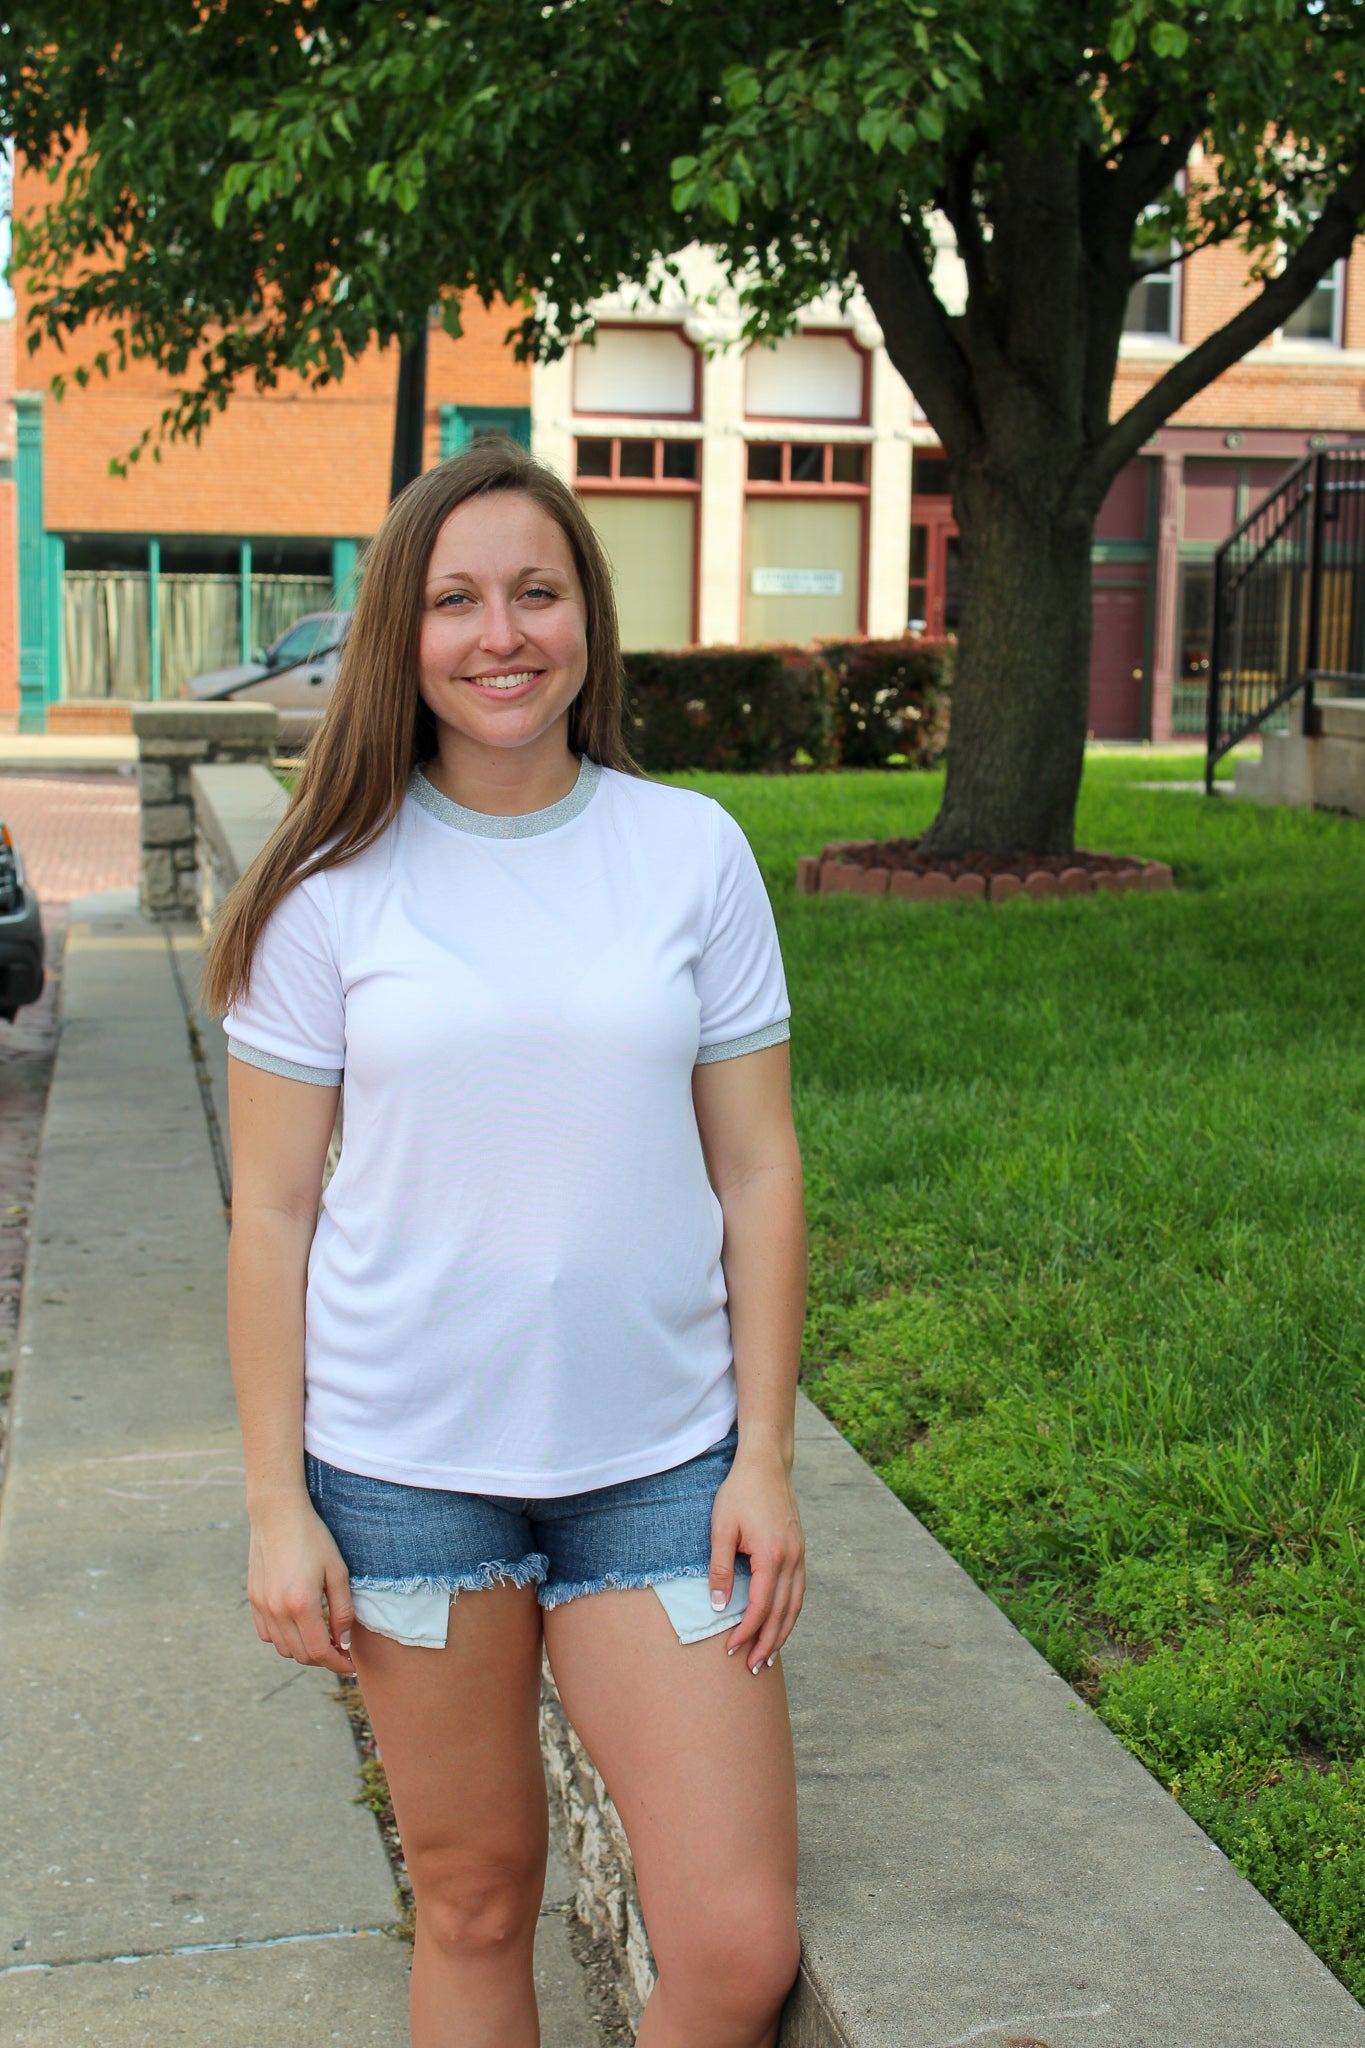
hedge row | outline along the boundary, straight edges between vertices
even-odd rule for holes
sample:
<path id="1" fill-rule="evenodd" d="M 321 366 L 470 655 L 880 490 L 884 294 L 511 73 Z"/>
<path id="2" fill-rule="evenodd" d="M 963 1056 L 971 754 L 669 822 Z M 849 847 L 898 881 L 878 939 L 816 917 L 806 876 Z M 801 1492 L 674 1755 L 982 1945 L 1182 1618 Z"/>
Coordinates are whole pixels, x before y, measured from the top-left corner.
<path id="1" fill-rule="evenodd" d="M 626 735 L 636 760 L 648 771 L 710 770 L 776 772 L 796 767 L 875 767 L 893 761 L 917 768 L 933 764 L 943 752 L 955 642 L 905 639 L 829 641 L 802 647 L 711 648 L 680 652 L 633 652 L 626 655 Z"/>

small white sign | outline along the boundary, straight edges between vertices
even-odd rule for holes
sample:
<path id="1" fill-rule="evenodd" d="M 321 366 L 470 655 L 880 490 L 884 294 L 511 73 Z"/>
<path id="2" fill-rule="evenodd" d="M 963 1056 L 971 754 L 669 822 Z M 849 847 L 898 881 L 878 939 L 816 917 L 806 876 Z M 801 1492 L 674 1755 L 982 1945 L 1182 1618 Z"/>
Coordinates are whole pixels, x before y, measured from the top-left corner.
<path id="1" fill-rule="evenodd" d="M 844 587 L 843 571 L 830 569 L 756 568 L 751 572 L 751 590 L 753 595 L 772 596 L 842 596 Z"/>

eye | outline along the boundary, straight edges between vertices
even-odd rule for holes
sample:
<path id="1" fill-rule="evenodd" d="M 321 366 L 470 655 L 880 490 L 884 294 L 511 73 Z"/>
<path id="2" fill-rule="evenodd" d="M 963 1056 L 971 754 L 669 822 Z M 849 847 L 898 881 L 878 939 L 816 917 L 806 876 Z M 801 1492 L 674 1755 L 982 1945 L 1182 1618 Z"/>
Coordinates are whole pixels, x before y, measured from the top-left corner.
<path id="1" fill-rule="evenodd" d="M 446 592 L 436 600 L 436 608 L 454 608 L 458 605 L 463 605 L 467 600 L 467 593 L 457 590 Z"/>
<path id="2" fill-rule="evenodd" d="M 559 593 L 544 586 L 531 586 L 523 593 L 528 599 L 554 601 Z"/>

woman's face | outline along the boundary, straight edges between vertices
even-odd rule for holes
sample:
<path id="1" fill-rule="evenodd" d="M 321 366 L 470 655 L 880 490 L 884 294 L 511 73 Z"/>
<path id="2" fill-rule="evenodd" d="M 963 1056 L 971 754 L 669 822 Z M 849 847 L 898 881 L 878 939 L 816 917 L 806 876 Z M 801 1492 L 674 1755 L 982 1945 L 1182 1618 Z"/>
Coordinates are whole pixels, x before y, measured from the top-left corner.
<path id="1" fill-rule="evenodd" d="M 448 738 L 503 750 L 535 745 L 559 723 L 566 740 L 568 710 L 584 681 L 587 660 L 586 604 L 566 536 L 555 520 L 530 497 L 510 490 L 467 501 L 450 514 L 440 530 L 428 566 L 419 650 L 419 692 Z"/>

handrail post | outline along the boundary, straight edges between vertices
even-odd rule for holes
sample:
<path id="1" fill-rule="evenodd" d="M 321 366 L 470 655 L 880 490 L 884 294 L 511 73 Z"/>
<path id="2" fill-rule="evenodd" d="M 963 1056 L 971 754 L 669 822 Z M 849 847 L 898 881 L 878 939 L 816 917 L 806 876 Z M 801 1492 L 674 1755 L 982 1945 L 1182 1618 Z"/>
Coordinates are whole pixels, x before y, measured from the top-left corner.
<path id="1" fill-rule="evenodd" d="M 1307 638 L 1301 731 L 1304 737 L 1313 737 L 1315 730 L 1314 675 L 1320 664 L 1323 556 L 1326 489 L 1326 455 L 1320 450 L 1312 460 L 1312 484 L 1313 500 L 1310 525 L 1309 576 Z"/>
<path id="2" fill-rule="evenodd" d="M 1220 548 L 1214 558 L 1212 625 L 1210 643 L 1210 664 L 1206 727 L 1205 793 L 1208 797 L 1213 795 L 1216 754 L 1219 738 L 1219 720 L 1223 632 L 1222 619 L 1225 585 L 1226 551 Z"/>

